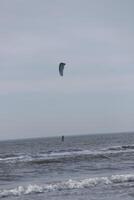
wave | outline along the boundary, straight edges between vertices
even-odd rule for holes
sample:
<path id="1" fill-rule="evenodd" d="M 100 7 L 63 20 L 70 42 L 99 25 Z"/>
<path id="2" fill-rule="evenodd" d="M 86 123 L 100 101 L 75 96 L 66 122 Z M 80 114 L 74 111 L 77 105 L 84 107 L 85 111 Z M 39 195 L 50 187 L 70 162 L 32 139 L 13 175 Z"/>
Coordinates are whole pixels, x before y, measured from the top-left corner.
<path id="1" fill-rule="evenodd" d="M 21 162 L 24 161 L 29 161 L 33 158 L 31 156 L 27 155 L 22 155 L 16 156 L 18 155 L 14 156 L 10 156 L 0 157 L 0 162 L 13 163 L 15 163 L 21 161 Z"/>
<path id="2" fill-rule="evenodd" d="M 98 177 L 90 178 L 79 180 L 73 180 L 71 179 L 67 181 L 64 181 L 55 183 L 40 185 L 33 184 L 35 185 L 30 184 L 27 186 L 19 186 L 15 188 L 11 189 L 6 189 L 0 190 L 0 197 L 15 196 L 27 195 L 35 193 L 42 193 L 55 191 L 62 190 L 69 190 L 78 189 L 87 188 L 104 185 L 121 184 L 125 183 L 134 182 L 134 174 L 128 174 L 124 175 L 113 175 L 109 177 Z"/>
<path id="3" fill-rule="evenodd" d="M 129 150 L 134 150 L 134 145 L 122 145 L 120 146 L 115 146 L 104 149 L 107 151 L 110 150 L 112 151 L 116 151 Z"/>
<path id="4" fill-rule="evenodd" d="M 65 162 L 65 161 L 73 158 L 74 159 L 85 159 L 85 157 L 91 159 L 95 158 L 99 159 L 104 158 L 108 158 L 105 152 L 97 151 L 83 150 L 79 150 L 77 151 L 68 151 L 45 153 L 34 155 L 26 155 L 28 154 L 23 155 L 9 156 L 2 158 L 4 157 L 0 157 L 0 163 L 10 163 L 25 162 L 39 164 L 43 163 L 56 162 Z"/>
<path id="5" fill-rule="evenodd" d="M 113 155 L 120 153 L 130 152 L 128 153 L 134 152 L 134 145 L 125 145 L 121 146 L 115 146 L 107 148 L 102 150 L 96 151 L 78 149 L 74 149 L 55 151 L 56 152 L 51 151 L 44 153 L 40 153 L 35 155 L 25 154 L 19 155 L 21 154 L 0 156 L 0 163 L 8 163 L 25 162 L 29 162 L 37 164 L 42 164 L 46 162 L 48 163 L 51 162 L 66 162 L 64 161 L 71 159 L 69 158 L 82 159 L 108 159 Z"/>

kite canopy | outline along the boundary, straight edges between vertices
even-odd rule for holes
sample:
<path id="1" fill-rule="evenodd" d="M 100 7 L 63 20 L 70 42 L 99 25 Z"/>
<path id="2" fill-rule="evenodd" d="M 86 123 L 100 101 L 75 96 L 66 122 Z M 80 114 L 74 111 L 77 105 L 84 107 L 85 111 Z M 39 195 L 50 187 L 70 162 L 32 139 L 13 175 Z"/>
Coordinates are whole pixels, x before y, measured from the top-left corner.
<path id="1" fill-rule="evenodd" d="M 59 65 L 59 73 L 62 77 L 63 75 L 64 66 L 67 64 L 61 62 Z"/>

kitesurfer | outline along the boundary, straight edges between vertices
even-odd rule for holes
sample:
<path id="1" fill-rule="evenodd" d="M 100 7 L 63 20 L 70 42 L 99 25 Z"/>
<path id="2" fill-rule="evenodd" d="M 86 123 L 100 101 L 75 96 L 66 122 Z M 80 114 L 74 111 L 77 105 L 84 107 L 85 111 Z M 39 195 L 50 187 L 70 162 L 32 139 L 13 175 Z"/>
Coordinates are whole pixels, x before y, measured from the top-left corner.
<path id="1" fill-rule="evenodd" d="M 62 136 L 61 141 L 64 142 L 64 136 Z"/>

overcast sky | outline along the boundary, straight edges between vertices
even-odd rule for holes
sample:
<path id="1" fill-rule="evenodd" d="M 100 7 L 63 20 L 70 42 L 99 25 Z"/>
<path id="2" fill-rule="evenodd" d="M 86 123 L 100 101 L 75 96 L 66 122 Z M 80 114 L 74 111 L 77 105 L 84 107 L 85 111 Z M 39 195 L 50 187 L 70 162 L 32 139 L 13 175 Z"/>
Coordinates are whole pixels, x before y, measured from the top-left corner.
<path id="1" fill-rule="evenodd" d="M 0 0 L 0 139 L 22 138 L 29 137 L 39 137 L 78 134 L 119 132 L 124 131 L 134 131 L 134 0 L 11 0 Z M 60 77 L 58 73 L 58 66 L 59 62 L 66 62 L 64 77 Z"/>

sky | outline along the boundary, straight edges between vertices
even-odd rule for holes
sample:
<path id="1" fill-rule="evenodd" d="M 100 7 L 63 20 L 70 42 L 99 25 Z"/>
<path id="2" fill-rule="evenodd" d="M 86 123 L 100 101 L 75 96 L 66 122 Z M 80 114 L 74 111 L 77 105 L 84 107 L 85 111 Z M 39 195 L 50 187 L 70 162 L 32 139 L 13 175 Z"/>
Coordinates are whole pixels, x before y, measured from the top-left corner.
<path id="1" fill-rule="evenodd" d="M 1 0 L 0 3 L 0 139 L 7 139 L 69 135 L 101 133 L 122 132 L 134 131 L 134 11 L 134 0 L 39 0 Z M 58 66 L 61 61 L 66 63 L 63 78 L 58 75 Z"/>

